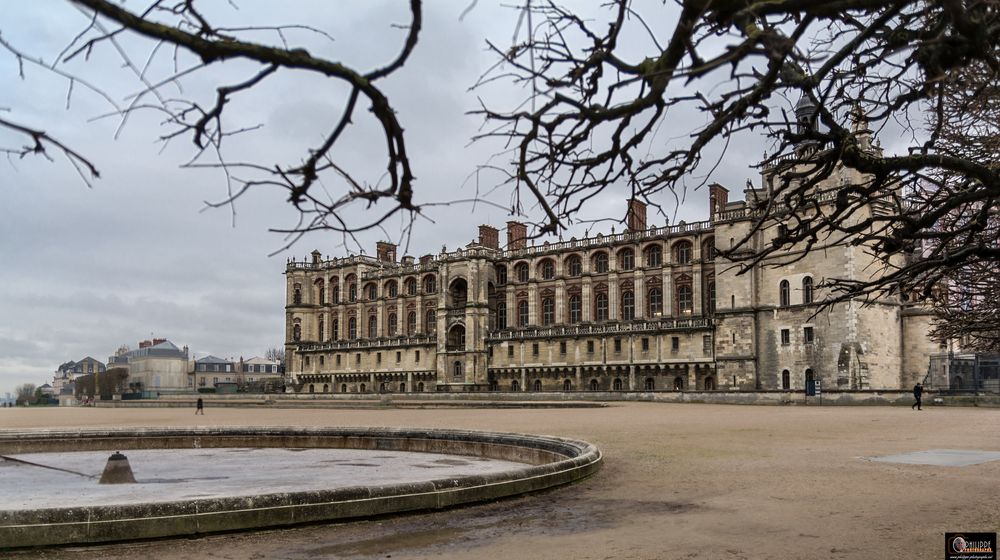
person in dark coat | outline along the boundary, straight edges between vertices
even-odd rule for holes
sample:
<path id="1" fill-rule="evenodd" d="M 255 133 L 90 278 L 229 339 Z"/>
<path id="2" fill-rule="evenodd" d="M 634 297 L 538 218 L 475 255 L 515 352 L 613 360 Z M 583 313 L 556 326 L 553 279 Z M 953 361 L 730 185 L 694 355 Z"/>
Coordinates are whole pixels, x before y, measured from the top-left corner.
<path id="1" fill-rule="evenodd" d="M 913 394 L 915 399 L 915 403 L 910 407 L 913 409 L 922 410 L 921 403 L 923 388 L 921 384 L 917 383 L 913 389 Z"/>
<path id="2" fill-rule="evenodd" d="M 196 405 L 196 415 L 200 413 L 200 414 L 204 415 L 204 405 L 203 400 L 200 396 L 197 400 Z"/>

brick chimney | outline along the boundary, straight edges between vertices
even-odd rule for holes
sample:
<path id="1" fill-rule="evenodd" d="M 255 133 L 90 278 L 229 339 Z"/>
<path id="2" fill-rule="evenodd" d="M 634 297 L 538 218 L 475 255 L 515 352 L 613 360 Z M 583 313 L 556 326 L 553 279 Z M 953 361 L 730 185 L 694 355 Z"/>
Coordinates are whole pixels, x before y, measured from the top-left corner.
<path id="1" fill-rule="evenodd" d="M 629 200 L 626 221 L 627 229 L 632 232 L 647 230 L 646 213 L 647 205 L 639 200 L 633 198 Z"/>
<path id="2" fill-rule="evenodd" d="M 380 241 L 376 245 L 376 253 L 378 261 L 389 262 L 396 262 L 396 253 L 397 245 L 388 242 Z"/>
<path id="3" fill-rule="evenodd" d="M 728 201 L 728 189 L 717 183 L 714 183 L 709 186 L 710 201 L 709 206 L 709 220 L 714 221 L 717 213 L 724 212 Z"/>
<path id="4" fill-rule="evenodd" d="M 479 225 L 479 245 L 493 249 L 499 249 L 499 230 L 489 225 Z"/>
<path id="5" fill-rule="evenodd" d="M 515 221 L 507 221 L 507 249 L 509 250 L 522 249 L 526 247 L 526 235 L 527 229 L 525 224 Z"/>

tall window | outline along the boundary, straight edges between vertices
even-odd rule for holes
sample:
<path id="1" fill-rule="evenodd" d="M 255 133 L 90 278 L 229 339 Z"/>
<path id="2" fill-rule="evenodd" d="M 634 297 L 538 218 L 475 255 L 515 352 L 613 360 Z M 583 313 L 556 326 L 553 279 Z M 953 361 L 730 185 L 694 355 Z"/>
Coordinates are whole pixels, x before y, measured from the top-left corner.
<path id="1" fill-rule="evenodd" d="M 631 270 L 635 267 L 634 256 L 634 252 L 630 249 L 623 249 L 619 254 L 620 265 L 620 269 L 626 271 Z"/>
<path id="2" fill-rule="evenodd" d="M 393 280 L 386 283 L 386 288 L 387 296 L 391 298 L 397 297 L 398 293 L 398 287 L 397 282 Z"/>
<path id="3" fill-rule="evenodd" d="M 405 290 L 407 295 L 416 295 L 417 291 L 417 284 L 416 279 L 412 278 L 407 278 L 404 283 Z"/>
<path id="4" fill-rule="evenodd" d="M 645 252 L 645 256 L 646 266 L 651 267 L 659 267 L 662 263 L 662 250 L 661 246 L 657 244 L 658 245 L 653 245 L 647 248 Z"/>
<path id="5" fill-rule="evenodd" d="M 604 252 L 600 252 L 595 255 L 593 260 L 594 268 L 595 272 L 600 273 L 604 273 L 608 272 L 609 266 L 608 254 Z"/>
<path id="6" fill-rule="evenodd" d="M 572 277 L 579 277 L 582 273 L 582 262 L 579 256 L 574 256 L 567 258 L 568 275 Z"/>
<path id="7" fill-rule="evenodd" d="M 324 340 L 324 319 L 322 315 L 318 319 L 318 336 L 317 340 L 321 342 Z"/>
<path id="8" fill-rule="evenodd" d="M 542 279 L 548 280 L 553 279 L 555 275 L 554 263 L 551 259 L 547 259 L 542 262 L 541 267 L 541 273 Z"/>
<path id="9" fill-rule="evenodd" d="M 348 323 L 348 339 L 352 340 L 357 338 L 358 333 L 357 328 L 357 319 L 354 317 L 350 317 Z"/>
<path id="10" fill-rule="evenodd" d="M 337 340 L 339 337 L 339 321 L 337 317 L 333 317 L 331 320 L 330 336 L 330 340 Z"/>
<path id="11" fill-rule="evenodd" d="M 648 302 L 648 317 L 652 318 L 656 318 L 662 315 L 663 310 L 662 301 L 662 291 L 658 288 L 651 288 L 648 292 L 647 298 Z"/>
<path id="12" fill-rule="evenodd" d="M 803 303 L 806 304 L 812 303 L 813 299 L 813 282 L 812 277 L 808 277 L 803 278 L 802 283 Z"/>
<path id="13" fill-rule="evenodd" d="M 707 282 L 706 308 L 709 313 L 714 313 L 716 308 L 716 285 L 714 281 Z"/>
<path id="14" fill-rule="evenodd" d="M 677 291 L 677 296 L 678 310 L 683 313 L 689 313 L 693 311 L 693 302 L 692 287 L 686 284 L 678 286 Z"/>
<path id="15" fill-rule="evenodd" d="M 293 331 L 292 336 L 294 341 L 300 341 L 301 339 L 301 325 L 297 324 L 296 323 L 293 327 Z"/>
<path id="16" fill-rule="evenodd" d="M 569 299 L 569 323 L 579 323 L 582 319 L 581 299 L 579 295 L 572 295 Z"/>
<path id="17" fill-rule="evenodd" d="M 373 300 L 377 299 L 377 286 L 373 283 L 371 283 L 366 286 L 366 298 L 369 300 Z"/>
<path id="18" fill-rule="evenodd" d="M 549 297 L 542 300 L 542 325 L 550 325 L 554 323 L 555 307 L 553 298 Z"/>
<path id="19" fill-rule="evenodd" d="M 527 263 L 520 263 L 515 266 L 515 271 L 518 282 L 523 283 L 528 281 L 529 273 L 529 269 Z"/>
<path id="20" fill-rule="evenodd" d="M 340 303 L 340 294 L 339 285 L 335 284 L 336 280 L 331 280 L 331 289 L 330 287 L 331 295 L 331 302 L 335 304 Z"/>
<path id="21" fill-rule="evenodd" d="M 322 305 L 326 303 L 325 290 L 325 286 L 323 280 L 317 281 L 318 293 L 318 304 Z"/>
<path id="22" fill-rule="evenodd" d="M 634 293 L 631 291 L 626 291 L 622 293 L 621 301 L 622 320 L 630 320 L 634 319 L 635 311 Z"/>
<path id="23" fill-rule="evenodd" d="M 349 294 L 349 301 L 354 303 L 357 299 L 357 286 L 355 283 L 351 283 L 348 288 Z"/>
<path id="24" fill-rule="evenodd" d="M 433 275 L 429 275 L 424 278 L 423 282 L 424 292 L 430 294 L 436 292 L 436 280 Z"/>
<path id="25" fill-rule="evenodd" d="M 507 311 L 505 302 L 501 302 L 497 304 L 496 317 L 496 329 L 505 329 L 507 326 Z"/>
<path id="26" fill-rule="evenodd" d="M 529 314 L 528 311 L 528 301 L 523 300 L 518 303 L 518 326 L 524 326 L 528 325 Z"/>
<path id="27" fill-rule="evenodd" d="M 368 319 L 368 338 L 377 338 L 377 317 L 375 314 L 371 314 Z"/>
<path id="28" fill-rule="evenodd" d="M 417 320 L 416 313 L 411 311 L 407 316 L 407 334 L 411 335 L 415 334 L 416 330 L 416 326 Z"/>
<path id="29" fill-rule="evenodd" d="M 779 285 L 779 305 L 782 307 L 786 307 L 790 305 L 790 286 L 788 280 L 782 280 Z"/>
<path id="30" fill-rule="evenodd" d="M 387 328 L 388 332 L 388 336 L 395 336 L 397 332 L 397 315 L 394 313 L 390 313 L 387 318 L 388 327 Z"/>
<path id="31" fill-rule="evenodd" d="M 428 334 L 436 332 L 436 310 L 431 309 L 426 312 L 425 317 L 425 334 Z"/>
<path id="32" fill-rule="evenodd" d="M 453 376 L 456 378 L 462 378 L 464 374 L 462 364 L 459 360 L 453 363 Z"/>
<path id="33" fill-rule="evenodd" d="M 496 268 L 497 285 L 503 285 L 507 284 L 507 270 L 506 266 L 499 265 Z"/>
<path id="34" fill-rule="evenodd" d="M 597 294 L 595 298 L 595 319 L 598 321 L 608 321 L 608 295 L 602 292 Z"/>
<path id="35" fill-rule="evenodd" d="M 702 255 L 704 261 L 714 261 L 716 257 L 716 251 L 715 246 L 714 237 L 709 237 L 704 243 L 702 249 Z"/>
<path id="36" fill-rule="evenodd" d="M 687 241 L 682 241 L 674 244 L 675 262 L 678 264 L 690 264 L 692 257 L 692 244 Z"/>
<path id="37" fill-rule="evenodd" d="M 293 296 L 292 300 L 294 305 L 299 305 L 302 303 L 301 288 L 300 284 L 295 284 L 293 290 Z"/>

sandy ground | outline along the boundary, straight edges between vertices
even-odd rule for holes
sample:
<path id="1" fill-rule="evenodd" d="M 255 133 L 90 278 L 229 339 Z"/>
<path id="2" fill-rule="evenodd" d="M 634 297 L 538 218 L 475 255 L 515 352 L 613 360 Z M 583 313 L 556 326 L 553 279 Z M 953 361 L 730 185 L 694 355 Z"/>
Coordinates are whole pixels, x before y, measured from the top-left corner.
<path id="1" fill-rule="evenodd" d="M 838 559 L 842 558 L 941 559 L 945 531 L 997 531 L 1000 526 L 1000 460 L 961 468 L 872 462 L 863 458 L 931 449 L 1000 450 L 1000 409 L 926 407 L 922 413 L 903 407 L 763 407 L 684 404 L 632 403 L 597 409 L 529 410 L 298 410 L 212 409 L 196 418 L 190 409 L 116 409 L 0 410 L 0 427 L 251 425 L 369 425 L 462 428 L 551 434 L 583 439 L 599 445 L 605 455 L 604 468 L 596 475 L 575 485 L 530 496 L 461 509 L 342 524 L 95 547 L 24 551 L 7 555 L 12 558 L 132 559 L 397 558 L 735 559 L 742 558 Z"/>

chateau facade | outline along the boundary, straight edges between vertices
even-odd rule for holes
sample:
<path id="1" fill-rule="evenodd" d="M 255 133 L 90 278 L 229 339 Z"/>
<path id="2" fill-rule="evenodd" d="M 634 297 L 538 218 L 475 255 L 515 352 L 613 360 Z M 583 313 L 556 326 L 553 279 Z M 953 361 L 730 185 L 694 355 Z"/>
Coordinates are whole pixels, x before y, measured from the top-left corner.
<path id="1" fill-rule="evenodd" d="M 625 232 L 529 246 L 524 224 L 508 221 L 506 248 L 501 248 L 496 227 L 480 226 L 477 240 L 454 252 L 396 259 L 396 246 L 380 241 L 375 255 L 325 259 L 316 250 L 309 261 L 289 261 L 286 270 L 286 365 L 294 391 L 322 393 L 453 391 L 802 390 L 810 379 L 821 381 L 824 389 L 907 389 L 926 375 L 929 355 L 940 349 L 929 337 L 930 311 L 898 301 L 842 304 L 816 314 L 825 295 L 819 287 L 825 279 L 868 279 L 873 258 L 863 247 L 848 244 L 809 253 L 792 264 L 776 267 L 768 260 L 739 275 L 735 265 L 717 254 L 717 248 L 730 248 L 749 235 L 759 207 L 766 202 L 772 173 L 764 168 L 761 188 L 746 190 L 746 202 L 729 202 L 727 188 L 711 185 L 708 221 L 664 227 L 647 227 L 645 205 L 633 200 L 628 204 Z M 839 187 L 862 179 L 854 169 L 842 168 L 826 179 L 814 195 L 821 204 L 833 204 Z M 751 234 L 745 250 L 764 248 L 775 238 L 779 222 Z M 868 211 L 881 211 L 874 200 Z"/>

